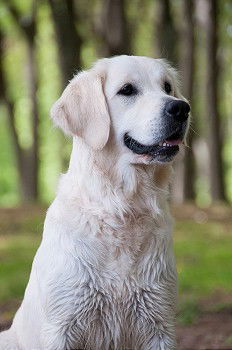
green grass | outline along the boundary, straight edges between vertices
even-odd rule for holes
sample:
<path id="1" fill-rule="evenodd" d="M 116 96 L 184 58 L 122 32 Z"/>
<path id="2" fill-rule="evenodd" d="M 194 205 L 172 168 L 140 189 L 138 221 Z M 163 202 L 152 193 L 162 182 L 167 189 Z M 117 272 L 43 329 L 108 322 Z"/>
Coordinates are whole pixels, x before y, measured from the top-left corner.
<path id="1" fill-rule="evenodd" d="M 226 339 L 226 343 L 227 345 L 231 345 L 232 347 L 232 336 L 230 336 Z"/>
<path id="2" fill-rule="evenodd" d="M 179 276 L 179 287 L 180 295 L 187 295 L 195 297 L 205 296 L 211 294 L 215 291 L 222 290 L 229 293 L 232 289 L 232 241 L 231 237 L 232 227 L 232 222 L 225 224 L 217 222 L 209 222 L 202 224 L 197 223 L 191 220 L 186 220 L 177 222 L 174 236 L 177 265 Z"/>
<path id="3" fill-rule="evenodd" d="M 232 289 L 232 241 L 231 237 L 232 229 L 232 220 L 225 223 L 218 221 L 214 222 L 210 221 L 200 224 L 192 220 L 177 220 L 174 232 L 174 241 L 178 273 L 179 275 L 179 307 L 178 322 L 184 324 L 191 324 L 198 318 L 202 311 L 201 306 L 199 302 L 202 297 L 208 297 L 218 292 L 227 293 L 231 293 Z M 0 306 L 6 303 L 11 303 L 11 300 L 20 300 L 23 296 L 30 272 L 32 261 L 36 251 L 39 245 L 43 228 L 44 215 L 27 210 L 19 215 L 16 209 L 14 216 L 6 214 L 2 216 L 0 211 Z M 217 303 L 214 305 L 214 309 L 220 308 L 224 301 L 219 299 Z M 12 309 L 12 314 L 16 311 Z"/>
<path id="4" fill-rule="evenodd" d="M 38 212 L 27 208 L 25 209 L 3 211 L 0 210 L 0 305 L 6 302 L 9 302 L 13 299 L 22 298 L 29 276 L 32 262 L 36 251 L 39 245 L 43 228 L 43 216 L 40 209 Z"/>
<path id="5" fill-rule="evenodd" d="M 12 235 L 1 237 L 0 242 L 0 304 L 13 298 L 21 298 L 23 294 L 28 280 L 32 262 L 33 257 L 35 253 L 39 243 L 39 237 L 30 236 L 29 234 L 26 234 L 18 236 Z"/>
<path id="6" fill-rule="evenodd" d="M 188 300 L 184 302 L 183 301 L 180 303 L 177 318 L 177 322 L 183 325 L 189 325 L 193 323 L 198 319 L 201 314 L 201 309 L 197 301 L 192 300 Z"/>

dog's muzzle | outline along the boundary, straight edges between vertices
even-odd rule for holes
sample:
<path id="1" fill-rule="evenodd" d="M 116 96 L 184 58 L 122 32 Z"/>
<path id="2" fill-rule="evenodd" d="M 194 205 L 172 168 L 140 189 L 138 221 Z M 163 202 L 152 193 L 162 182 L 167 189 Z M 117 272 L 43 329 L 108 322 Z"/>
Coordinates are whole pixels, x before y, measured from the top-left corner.
<path id="1" fill-rule="evenodd" d="M 162 113 L 164 118 L 165 126 L 163 129 L 164 130 L 160 136 L 160 140 L 154 144 L 150 145 L 145 145 L 140 143 L 134 139 L 127 132 L 124 136 L 124 142 L 125 146 L 135 153 L 139 155 L 146 155 L 151 156 L 151 161 L 156 160 L 160 162 L 167 162 L 173 160 L 174 156 L 178 153 L 179 149 L 179 145 L 183 143 L 188 123 L 187 122 L 190 110 L 189 104 L 184 101 L 180 100 L 172 100 L 167 102 Z"/>

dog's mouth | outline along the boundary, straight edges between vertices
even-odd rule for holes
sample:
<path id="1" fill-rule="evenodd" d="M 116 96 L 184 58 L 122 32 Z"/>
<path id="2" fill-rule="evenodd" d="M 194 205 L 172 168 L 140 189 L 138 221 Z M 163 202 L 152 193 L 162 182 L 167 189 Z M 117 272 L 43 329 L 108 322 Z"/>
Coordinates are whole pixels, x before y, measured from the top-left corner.
<path id="1" fill-rule="evenodd" d="M 172 160 L 179 151 L 179 145 L 183 143 L 183 138 L 184 136 L 182 132 L 177 131 L 172 134 L 166 138 L 153 145 L 144 145 L 140 143 L 128 135 L 128 132 L 124 136 L 124 143 L 130 150 L 139 155 L 147 155 L 151 157 L 151 161 L 156 160 L 162 162 L 167 162 Z"/>

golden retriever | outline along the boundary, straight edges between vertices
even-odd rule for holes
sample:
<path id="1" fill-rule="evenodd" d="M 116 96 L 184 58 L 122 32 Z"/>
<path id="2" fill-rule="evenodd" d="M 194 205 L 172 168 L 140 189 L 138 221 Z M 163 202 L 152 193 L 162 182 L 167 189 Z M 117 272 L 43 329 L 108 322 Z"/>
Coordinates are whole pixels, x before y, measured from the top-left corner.
<path id="1" fill-rule="evenodd" d="M 45 222 L 42 242 L 35 256 L 29 281 L 22 304 L 15 317 L 11 329 L 0 334 L 0 350 L 69 350 L 73 349 L 100 350 L 170 350 L 176 348 L 175 335 L 175 310 L 177 294 L 177 282 L 172 240 L 172 223 L 167 204 L 169 183 L 173 160 L 184 142 L 188 128 L 190 107 L 179 91 L 175 72 L 165 60 L 133 56 L 119 56 L 108 59 L 101 59 L 90 70 L 81 72 L 73 78 L 51 110 L 51 116 L 55 123 L 73 138 L 73 148 L 68 172 L 61 177 L 56 198 L 48 210 Z"/>

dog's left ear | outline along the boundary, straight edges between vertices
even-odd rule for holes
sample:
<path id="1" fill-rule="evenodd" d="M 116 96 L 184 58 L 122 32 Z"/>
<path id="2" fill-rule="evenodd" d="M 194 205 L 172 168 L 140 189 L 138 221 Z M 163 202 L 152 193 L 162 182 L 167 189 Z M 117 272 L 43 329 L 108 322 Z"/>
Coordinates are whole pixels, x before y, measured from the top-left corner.
<path id="1" fill-rule="evenodd" d="M 110 124 L 110 118 L 106 101 L 103 90 L 103 75 L 99 73 L 95 68 L 91 70 L 82 72 L 72 79 L 60 98 L 54 104 L 51 109 L 51 116 L 55 124 L 61 128 L 66 134 L 81 137 L 88 145 L 94 149 L 102 149 L 107 142 L 109 136 Z"/>

